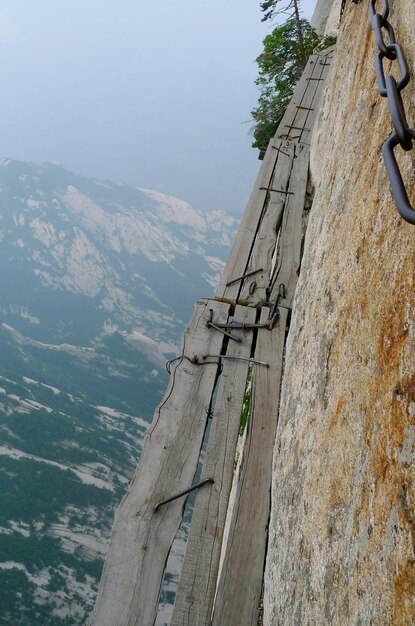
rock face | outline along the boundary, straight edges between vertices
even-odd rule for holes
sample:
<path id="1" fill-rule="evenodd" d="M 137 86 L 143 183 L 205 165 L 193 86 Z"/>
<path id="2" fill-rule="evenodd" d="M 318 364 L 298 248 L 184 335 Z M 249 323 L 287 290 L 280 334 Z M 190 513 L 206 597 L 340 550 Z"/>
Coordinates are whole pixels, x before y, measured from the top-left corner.
<path id="1" fill-rule="evenodd" d="M 341 0 L 317 0 L 316 6 L 311 20 L 311 25 L 316 29 L 318 33 L 323 34 L 325 30 L 325 27 L 329 17 L 329 16 L 334 3 L 338 9 L 338 14 L 340 11 L 340 6 Z"/>
<path id="2" fill-rule="evenodd" d="M 337 48 L 312 145 L 312 175 L 316 188 L 289 335 L 278 432 L 275 449 L 272 507 L 264 603 L 264 625 L 348 624 L 407 625 L 415 622 L 415 229 L 400 218 L 393 203 L 381 155 L 381 145 L 392 129 L 387 103 L 378 93 L 374 69 L 376 47 L 368 15 L 368 2 L 357 5 L 347 2 Z M 392 2 L 390 20 L 405 51 L 412 70 L 415 62 L 415 5 L 408 0 Z M 415 204 L 414 154 L 397 151 L 412 204 Z M 410 123 L 415 121 L 415 84 L 413 80 L 403 95 Z"/>

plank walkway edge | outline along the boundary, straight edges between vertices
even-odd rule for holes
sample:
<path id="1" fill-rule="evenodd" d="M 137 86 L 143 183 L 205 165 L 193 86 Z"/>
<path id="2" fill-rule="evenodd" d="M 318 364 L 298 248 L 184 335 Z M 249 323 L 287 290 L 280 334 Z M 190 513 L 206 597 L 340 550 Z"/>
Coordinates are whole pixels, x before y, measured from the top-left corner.
<path id="1" fill-rule="evenodd" d="M 109 550 L 105 563 L 95 609 L 89 621 L 90 626 L 151 626 L 156 618 L 160 590 L 167 558 L 181 522 L 183 513 L 183 497 L 154 512 L 155 503 L 189 487 L 195 474 L 207 420 L 206 408 L 210 405 L 218 368 L 214 365 L 198 366 L 182 359 L 177 365 L 170 379 L 169 386 L 161 403 L 155 412 L 153 421 L 146 434 L 142 454 L 135 474 L 118 510 L 113 528 Z M 181 352 L 190 358 L 207 354 L 221 354 L 224 336 L 207 327 L 212 311 L 216 321 L 224 323 L 228 320 L 229 305 L 211 300 L 202 300 L 196 304 L 192 318 L 185 332 Z"/>
<path id="2" fill-rule="evenodd" d="M 206 626 L 210 624 L 216 587 L 223 536 L 234 469 L 234 464 L 249 365 L 247 361 L 224 360 L 203 469 L 203 476 L 212 476 L 215 482 L 211 489 L 198 492 L 194 508 L 186 551 L 173 614 L 172 626 Z M 226 355 L 249 358 L 254 335 L 250 332 L 245 334 L 245 342 L 238 343 L 231 341 Z M 236 306 L 235 318 L 245 323 L 255 323 L 256 311 L 252 308 Z M 242 330 L 235 334 L 241 339 Z"/>
<path id="3" fill-rule="evenodd" d="M 283 355 L 286 331 L 287 309 L 280 309 L 279 321 L 272 331 L 263 331 L 258 334 L 255 358 L 270 363 L 270 367 L 254 368 L 253 375 L 251 409 L 247 427 L 247 435 L 237 497 L 225 553 L 225 558 L 218 587 L 212 622 L 212 626 L 257 626 L 266 553 L 268 519 L 270 512 L 270 500 L 273 451 L 278 418 L 280 388 L 283 366 Z M 266 321 L 269 310 L 263 309 L 261 313 L 261 321 Z"/>

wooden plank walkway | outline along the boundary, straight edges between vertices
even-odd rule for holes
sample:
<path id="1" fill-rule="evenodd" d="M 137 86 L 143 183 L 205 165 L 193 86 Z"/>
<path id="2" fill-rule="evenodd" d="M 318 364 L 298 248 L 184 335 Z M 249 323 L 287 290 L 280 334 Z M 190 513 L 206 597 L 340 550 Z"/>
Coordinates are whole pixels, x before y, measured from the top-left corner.
<path id="1" fill-rule="evenodd" d="M 278 296 L 280 283 L 284 285 L 285 291 L 285 297 L 281 302 L 281 306 L 291 308 L 293 298 L 297 282 L 301 260 L 302 226 L 308 176 L 309 160 L 309 147 L 297 143 L 295 147 L 295 158 L 289 181 L 288 193 L 281 228 L 275 267 L 270 282 L 271 289 L 269 301 L 274 302 Z"/>
<path id="2" fill-rule="evenodd" d="M 239 431 L 248 371 L 248 361 L 235 361 L 226 359 L 224 361 L 202 475 L 214 478 L 215 482 L 211 489 L 201 490 L 197 495 L 172 621 L 172 626 L 206 626 L 210 624 L 216 587 L 223 535 L 233 475 L 237 440 Z M 240 344 L 231 341 L 228 347 L 227 356 L 250 358 L 253 332 L 231 331 L 234 335 L 242 340 Z M 256 311 L 252 308 L 236 306 L 235 318 L 244 323 L 255 323 Z"/>
<path id="3" fill-rule="evenodd" d="M 88 626 L 154 626 L 166 562 L 183 517 L 185 495 L 155 510 L 157 503 L 190 487 L 195 476 L 204 436 L 209 435 L 201 477 L 213 480 L 198 491 L 171 626 L 257 626 L 266 554 L 273 449 L 277 424 L 287 320 L 292 303 L 301 261 L 301 246 L 305 198 L 308 173 L 310 136 L 333 52 L 332 48 L 311 57 L 274 139 L 270 142 L 221 281 L 212 300 L 199 300 L 184 336 L 181 355 L 173 371 L 165 397 L 157 409 L 147 435 L 137 471 L 117 513 L 94 612 Z M 253 365 L 251 405 L 242 464 L 236 489 L 237 497 L 230 519 L 229 534 L 224 545 L 224 531 L 232 482 L 237 440 L 249 364 L 251 356 L 269 366 Z M 232 329 L 232 323 L 269 325 L 271 311 L 278 311 L 274 327 Z M 209 407 L 215 404 L 211 429 L 207 429 Z"/>
<path id="4" fill-rule="evenodd" d="M 278 414 L 280 389 L 286 330 L 287 310 L 281 308 L 279 321 L 272 331 L 264 330 L 258 331 L 255 358 L 270 364 L 270 368 L 258 367 L 254 369 L 250 415 L 241 473 L 236 502 L 215 604 L 212 626 L 257 626 L 266 553 L 267 529 L 270 507 L 270 495 L 272 471 L 272 460 Z M 262 308 L 261 321 L 266 322 L 269 311 Z"/>
<path id="5" fill-rule="evenodd" d="M 285 158 L 280 149 L 282 142 L 272 140 L 269 146 L 256 180 L 245 211 L 228 261 L 215 294 L 215 299 L 236 304 L 241 288 L 240 278 L 245 274 L 247 268 L 258 229 L 259 224 L 269 202 L 269 194 L 268 190 L 272 187 L 272 183 L 276 166 Z M 255 271 L 262 268 L 254 267 Z"/>
<path id="6" fill-rule="evenodd" d="M 194 365 L 186 359 L 181 359 L 174 370 L 165 397 L 155 412 L 153 422 L 147 433 L 138 469 L 117 513 L 108 554 L 101 581 L 95 610 L 89 623 L 98 626 L 149 626 L 153 624 L 157 613 L 158 601 L 166 560 L 182 519 L 184 497 L 154 511 L 156 503 L 190 486 L 195 474 L 207 420 L 207 413 L 212 397 L 218 366 L 210 364 L 205 366 Z M 190 358 L 207 354 L 221 354 L 224 336 L 207 327 L 212 309 L 215 321 L 227 323 L 229 305 L 215 301 L 203 300 L 195 306 L 194 313 L 183 339 L 182 354 Z M 207 491 L 211 489 L 211 484 L 202 488 Z"/>
<path id="7" fill-rule="evenodd" d="M 328 74 L 335 47 L 331 47 L 310 57 L 303 74 L 296 86 L 294 92 L 293 97 L 289 104 L 275 135 L 275 138 L 288 139 L 294 142 L 301 143 L 309 145 L 313 126 L 317 115 L 324 84 Z"/>
<path id="8" fill-rule="evenodd" d="M 257 230 L 245 229 L 245 224 L 241 225 L 241 235 L 237 237 L 220 285 L 214 298 L 237 304 L 258 307 L 275 302 L 280 284 L 285 284 L 286 298 L 281 304 L 290 308 L 298 276 L 297 273 L 300 266 L 302 221 L 308 176 L 309 150 L 307 146 L 286 141 L 270 144 L 275 150 L 275 164 L 266 194 L 259 213 L 258 207 L 250 203 L 247 208 L 253 220 L 257 219 Z M 277 246 L 276 263 L 273 273 L 271 273 L 273 256 Z"/>
<path id="9" fill-rule="evenodd" d="M 307 145 L 315 121 L 324 84 L 329 70 L 334 48 L 328 50 L 310 57 L 302 77 L 296 87 L 291 101 L 274 138 L 269 145 L 245 212 L 227 264 L 215 294 L 215 299 L 232 303 L 258 307 L 268 302 L 272 286 L 275 282 L 276 276 L 271 277 L 270 270 L 283 214 L 284 214 L 284 229 L 290 231 L 281 242 L 284 248 L 285 267 L 281 270 L 282 276 L 278 278 L 278 284 L 285 283 L 288 289 L 288 299 L 284 306 L 290 306 L 295 285 L 295 281 L 288 285 L 291 276 L 287 276 L 287 265 L 290 261 L 286 254 L 296 236 L 298 223 L 298 215 L 304 207 L 308 166 L 304 167 L 305 160 L 309 158 Z M 293 250 L 294 260 L 299 268 L 299 250 Z M 275 299 L 275 293 L 271 293 L 271 300 Z M 295 215 L 286 216 L 294 211 Z"/>

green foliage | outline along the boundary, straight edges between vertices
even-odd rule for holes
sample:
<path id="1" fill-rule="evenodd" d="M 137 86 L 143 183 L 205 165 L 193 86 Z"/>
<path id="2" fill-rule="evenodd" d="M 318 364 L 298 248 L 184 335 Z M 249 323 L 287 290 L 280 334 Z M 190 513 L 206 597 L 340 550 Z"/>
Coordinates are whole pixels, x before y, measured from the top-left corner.
<path id="1" fill-rule="evenodd" d="M 289 16 L 288 19 L 296 18 L 299 19 L 299 15 L 301 10 L 300 6 L 301 4 L 300 0 L 265 0 L 260 3 L 261 10 L 264 14 L 264 15 L 261 21 L 271 20 L 275 18 L 280 14 L 284 14 Z"/>
<path id="2" fill-rule="evenodd" d="M 254 138 L 253 147 L 258 148 L 266 147 L 269 141 L 275 133 L 287 106 L 292 96 L 294 86 L 299 79 L 310 55 L 321 45 L 322 40 L 306 20 L 301 20 L 298 24 L 295 19 L 291 19 L 275 29 L 263 40 L 264 50 L 256 60 L 259 68 L 259 76 L 255 82 L 260 89 L 260 94 L 257 107 L 251 112 L 255 124 L 252 130 Z M 299 24 L 301 28 L 301 37 L 299 37 Z"/>
<path id="3" fill-rule="evenodd" d="M 113 498 L 112 492 L 92 485 L 84 485 L 73 472 L 53 466 L 23 458 L 18 460 L 3 457 L 0 469 L 0 516 L 30 524 L 37 520 L 41 520 L 48 526 L 57 520 L 67 506 L 72 505 L 80 508 L 89 506 L 102 507 L 111 507 Z M 7 535 L 0 535 L 0 540 L 10 541 Z"/>
<path id="4" fill-rule="evenodd" d="M 87 564 L 86 568 L 71 556 L 63 553 L 63 560 L 56 548 L 57 542 L 45 538 L 39 541 L 35 538 L 10 537 L 8 542 L 4 541 L 4 536 L 0 536 L 0 548 L 5 550 L 5 554 L 14 562 L 19 555 L 28 555 L 34 557 L 37 567 L 29 568 L 20 564 L 18 566 L 0 570 L 1 603 L 0 624 L 9 626 L 33 626 L 38 623 L 44 626 L 77 626 L 80 622 L 80 615 L 69 615 L 65 617 L 56 615 L 53 610 L 59 602 L 58 596 L 53 597 L 58 591 L 60 595 L 70 592 L 66 581 L 57 568 L 66 568 L 71 567 L 74 573 L 82 572 L 82 576 L 93 575 L 98 578 L 102 569 L 102 561 L 97 561 Z M 37 575 L 42 567 L 50 563 L 55 563 L 55 567 L 49 567 L 48 573 L 51 578 L 46 588 L 51 593 L 50 597 L 43 596 L 40 602 L 37 587 L 28 577 L 26 572 L 30 571 L 32 575 Z M 21 547 L 24 542 L 27 547 Z"/>
<path id="5" fill-rule="evenodd" d="M 1 614 L 2 624 L 29 624 L 30 612 L 33 605 L 33 597 L 35 590 L 35 585 L 28 580 L 25 573 L 15 568 L 9 569 L 0 569 L 0 585 L 2 590 L 1 605 Z"/>

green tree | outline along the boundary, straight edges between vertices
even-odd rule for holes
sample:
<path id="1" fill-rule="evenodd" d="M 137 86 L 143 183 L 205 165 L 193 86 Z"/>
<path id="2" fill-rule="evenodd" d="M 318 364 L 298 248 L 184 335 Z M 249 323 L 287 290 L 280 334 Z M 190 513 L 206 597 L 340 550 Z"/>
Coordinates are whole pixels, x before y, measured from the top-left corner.
<path id="1" fill-rule="evenodd" d="M 300 16 L 301 11 L 300 4 L 300 0 L 265 0 L 260 3 L 261 9 L 264 14 L 262 21 L 266 21 L 274 18 L 281 14 L 287 15 L 286 20 L 287 21 L 293 20 L 295 24 L 297 37 L 298 41 L 302 44 L 304 35 L 302 26 L 303 26 Z"/>
<path id="2" fill-rule="evenodd" d="M 275 133 L 279 123 L 292 96 L 294 85 L 300 78 L 309 57 L 321 41 L 318 35 L 306 20 L 300 20 L 301 40 L 298 35 L 298 25 L 294 19 L 289 19 L 286 23 L 274 29 L 272 33 L 263 40 L 264 50 L 256 60 L 259 68 L 259 76 L 255 82 L 260 89 L 258 104 L 251 112 L 254 123 L 252 130 L 254 141 L 252 145 L 256 148 L 266 147 L 270 139 Z"/>

